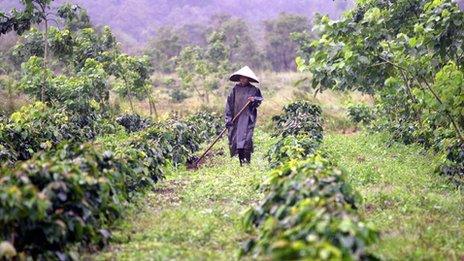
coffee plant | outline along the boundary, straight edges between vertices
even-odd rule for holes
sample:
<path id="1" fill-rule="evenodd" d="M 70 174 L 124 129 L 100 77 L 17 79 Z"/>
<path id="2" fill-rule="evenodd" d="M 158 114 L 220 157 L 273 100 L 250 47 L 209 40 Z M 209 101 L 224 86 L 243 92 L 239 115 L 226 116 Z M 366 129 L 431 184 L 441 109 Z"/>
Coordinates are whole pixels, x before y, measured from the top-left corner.
<path id="1" fill-rule="evenodd" d="M 163 178 L 164 168 L 169 162 L 176 164 L 185 163 L 188 157 L 198 150 L 201 142 L 217 133 L 214 126 L 219 126 L 220 118 L 206 113 L 191 116 L 187 119 L 172 119 L 167 122 L 153 122 L 148 128 L 134 132 L 126 132 L 116 124 L 106 120 L 98 122 L 98 126 L 102 126 L 106 133 L 97 133 L 98 137 L 93 141 L 82 135 L 80 125 L 71 123 L 66 110 L 53 109 L 39 102 L 24 108 L 11 116 L 11 119 L 0 123 L 0 132 L 2 139 L 0 146 L 0 158 L 3 163 L 0 180 L 0 241 L 12 246 L 15 251 L 37 259 L 75 259 L 78 253 L 73 250 L 95 250 L 105 246 L 109 242 L 111 224 L 124 214 L 124 206 L 136 196 Z"/>
<path id="2" fill-rule="evenodd" d="M 309 155 L 314 154 L 318 148 L 320 144 L 320 142 L 307 135 L 302 135 L 294 136 L 290 135 L 282 138 L 277 141 L 270 149 L 267 154 L 267 157 L 270 163 L 271 168 L 275 168 L 291 159 L 296 159 L 301 160 L 305 159 Z"/>
<path id="3" fill-rule="evenodd" d="M 363 104 L 354 104 L 349 106 L 348 107 L 348 115 L 351 121 L 355 123 L 369 124 L 374 118 L 374 113 L 371 108 L 367 105 Z"/>
<path id="4" fill-rule="evenodd" d="M 199 112 L 189 116 L 186 120 L 189 125 L 198 127 L 196 128 L 200 131 L 199 136 L 203 139 L 208 139 L 216 135 L 218 135 L 222 128 L 224 127 L 222 119 L 220 115 L 216 113 L 203 112 Z"/>
<path id="5" fill-rule="evenodd" d="M 282 115 L 275 115 L 272 119 L 276 126 L 276 134 L 284 136 L 291 135 L 302 134 L 306 134 L 310 136 L 313 140 L 321 141 L 323 137 L 322 124 L 321 114 L 322 112 L 321 108 L 306 101 L 298 101 L 285 106 L 283 110 L 284 111 Z"/>
<path id="6" fill-rule="evenodd" d="M 259 228 L 257 237 L 245 243 L 244 252 L 251 252 L 254 256 L 269 255 L 274 259 L 285 260 L 307 259 L 320 260 L 358 260 L 372 257 L 365 251 L 367 246 L 377 241 L 378 233 L 374 228 L 362 221 L 356 212 L 356 203 L 357 196 L 345 182 L 345 174 L 327 160 L 317 154 L 302 161 L 291 160 L 281 167 L 276 169 L 271 173 L 268 181 L 265 185 L 266 197 L 253 209 L 247 212 L 244 222 L 248 229 Z"/>
<path id="7" fill-rule="evenodd" d="M 139 115 L 135 114 L 125 114 L 127 115 L 123 115 L 116 118 L 117 123 L 123 126 L 126 130 L 128 133 L 140 131 L 149 127 L 152 123 L 152 121 L 148 118 L 144 118 Z"/>
<path id="8" fill-rule="evenodd" d="M 109 134 L 117 132 L 120 128 L 110 120 L 90 109 L 87 109 L 88 114 L 84 115 L 76 113 L 72 113 L 64 108 L 58 108 L 50 107 L 41 102 L 38 102 L 24 107 L 12 114 L 10 118 L 0 125 L 0 163 L 7 163 L 11 164 L 15 162 L 30 159 L 35 152 L 52 149 L 64 141 L 72 143 L 80 143 L 91 140 L 104 133 Z"/>
<path id="9" fill-rule="evenodd" d="M 114 185 L 121 182 L 115 182 L 121 175 L 116 175 L 116 169 L 110 154 L 101 154 L 93 150 L 92 146 L 78 148 L 71 151 L 66 147 L 56 153 L 42 153 L 12 170 L 6 170 L 0 179 L 0 209 L 2 213 L 0 221 L 1 227 L 0 240 L 7 240 L 13 243 L 18 252 L 25 252 L 34 258 L 41 259 L 62 259 L 68 255 L 66 249 L 69 243 L 81 243 L 84 247 L 104 245 L 110 235 L 108 227 L 121 213 L 122 206 L 119 192 Z"/>
<path id="10" fill-rule="evenodd" d="M 449 178 L 453 182 L 458 185 L 464 184 L 464 143 L 455 142 L 455 144 L 448 146 L 443 163 L 438 169 L 439 173 Z"/>
<path id="11" fill-rule="evenodd" d="M 359 197 L 345 181 L 345 173 L 327 159 L 325 153 L 320 151 L 319 146 L 322 141 L 321 108 L 304 101 L 300 101 L 285 106 L 283 114 L 273 118 L 276 125 L 277 134 L 281 134 L 276 143 L 272 146 L 267 155 L 273 169 L 269 175 L 268 180 L 261 186 L 266 196 L 256 206 L 248 210 L 243 220 L 244 227 L 254 236 L 243 244 L 241 255 L 251 255 L 255 258 L 266 257 L 279 260 L 297 260 L 301 259 L 316 260 L 361 260 L 375 259 L 365 248 L 378 240 L 379 235 L 373 226 L 362 221 L 356 210 Z"/>

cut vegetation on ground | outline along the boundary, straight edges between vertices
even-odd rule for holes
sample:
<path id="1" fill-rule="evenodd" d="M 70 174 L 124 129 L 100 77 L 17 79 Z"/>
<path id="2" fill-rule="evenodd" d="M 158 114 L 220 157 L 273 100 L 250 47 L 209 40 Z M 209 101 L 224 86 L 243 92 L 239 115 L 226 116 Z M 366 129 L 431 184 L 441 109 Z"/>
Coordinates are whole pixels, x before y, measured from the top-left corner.
<path id="1" fill-rule="evenodd" d="M 116 234 L 116 242 L 106 252 L 99 255 L 97 259 L 167 259 L 190 260 L 194 259 L 223 260 L 233 259 L 238 253 L 240 243 L 245 239 L 246 235 L 241 225 L 242 212 L 262 196 L 257 189 L 265 177 L 269 163 L 263 157 L 273 140 L 267 133 L 258 130 L 255 141 L 256 151 L 253 156 L 251 165 L 240 168 L 238 160 L 230 158 L 224 142 L 214 150 L 215 156 L 209 160 L 196 171 L 175 170 L 149 194 L 143 199 L 139 208 L 134 211 Z"/>

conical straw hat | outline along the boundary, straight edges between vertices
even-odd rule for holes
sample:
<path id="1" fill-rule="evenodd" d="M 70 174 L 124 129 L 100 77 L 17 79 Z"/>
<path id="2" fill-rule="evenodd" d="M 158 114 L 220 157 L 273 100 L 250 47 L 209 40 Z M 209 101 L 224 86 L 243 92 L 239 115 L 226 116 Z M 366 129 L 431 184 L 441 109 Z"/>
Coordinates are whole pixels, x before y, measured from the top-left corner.
<path id="1" fill-rule="evenodd" d="M 249 78 L 250 80 L 250 82 L 254 82 L 259 83 L 258 77 L 255 74 L 248 66 L 245 66 L 239 70 L 231 75 L 229 79 L 230 79 L 230 81 L 236 82 L 240 81 L 240 76 L 244 76 Z"/>

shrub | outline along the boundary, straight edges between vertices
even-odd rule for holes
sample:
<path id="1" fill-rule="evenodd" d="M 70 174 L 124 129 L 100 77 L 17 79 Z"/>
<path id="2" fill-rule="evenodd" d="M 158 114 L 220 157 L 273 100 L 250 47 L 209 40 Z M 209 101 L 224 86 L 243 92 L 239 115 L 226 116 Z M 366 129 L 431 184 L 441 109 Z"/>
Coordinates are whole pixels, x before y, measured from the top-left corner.
<path id="1" fill-rule="evenodd" d="M 271 147 L 267 154 L 267 157 L 270 163 L 271 168 L 277 167 L 283 164 L 291 159 L 305 159 L 309 155 L 311 155 L 315 153 L 320 144 L 320 141 L 317 141 L 306 135 L 299 135 L 297 136 L 287 136 L 280 139 Z"/>
<path id="2" fill-rule="evenodd" d="M 54 146 L 65 140 L 79 140 L 80 137 L 74 137 L 71 133 L 72 126 L 69 125 L 69 119 L 63 110 L 58 110 L 47 107 L 45 104 L 38 102 L 31 105 L 23 107 L 22 109 L 12 114 L 9 121 L 0 128 L 0 141 L 4 147 L 9 151 L 9 156 L 6 162 L 14 162 L 18 160 L 25 160 L 30 159 L 35 152 Z"/>
<path id="3" fill-rule="evenodd" d="M 349 106 L 348 107 L 348 117 L 355 123 L 369 124 L 374 118 L 374 114 L 371 108 L 368 106 L 364 104 L 353 104 Z"/>
<path id="4" fill-rule="evenodd" d="M 52 149 L 62 142 L 66 142 L 79 144 L 94 139 L 97 135 L 114 133 L 120 130 L 113 123 L 104 118 L 97 112 L 90 112 L 86 115 L 74 114 L 63 109 L 46 106 L 44 103 L 37 102 L 31 105 L 22 107 L 20 110 L 12 114 L 10 119 L 0 125 L 0 163 L 7 163 L 11 165 L 16 162 L 30 159 L 35 153 Z"/>
<path id="5" fill-rule="evenodd" d="M 121 125 L 125 128 L 127 132 L 136 132 L 147 128 L 153 123 L 151 119 L 147 118 L 144 118 L 139 115 L 135 114 L 125 114 L 127 115 L 123 115 L 116 118 L 116 122 Z"/>
<path id="6" fill-rule="evenodd" d="M 197 134 L 196 136 L 197 131 L 196 127 L 188 125 L 184 122 L 176 120 L 169 120 L 168 122 L 154 126 L 146 130 L 143 134 L 145 139 L 153 140 L 161 144 L 160 146 L 162 155 L 169 160 L 175 165 L 185 163 L 191 154 L 199 149 L 201 140 Z"/>
<path id="7" fill-rule="evenodd" d="M 176 88 L 171 90 L 170 90 L 169 94 L 172 101 L 176 103 L 179 103 L 183 101 L 189 97 L 189 95 L 181 89 L 180 88 Z"/>
<path id="8" fill-rule="evenodd" d="M 275 116 L 272 118 L 276 126 L 276 134 L 284 136 L 290 135 L 307 134 L 315 140 L 322 140 L 323 136 L 323 131 L 321 115 L 322 111 L 320 107 L 316 105 L 311 104 L 306 101 L 299 101 L 286 105 L 284 108 L 284 114 Z"/>
<path id="9" fill-rule="evenodd" d="M 455 141 L 452 145 L 447 148 L 446 157 L 443 163 L 437 170 L 440 174 L 445 176 L 449 178 L 452 182 L 459 186 L 464 185 L 464 143 Z"/>
<path id="10" fill-rule="evenodd" d="M 122 185 L 121 175 L 116 175 L 117 171 L 110 153 L 99 153 L 90 146 L 75 148 L 65 147 L 55 153 L 41 153 L 32 159 L 25 162 L 12 171 L 5 171 L 0 181 L 0 214 L 1 239 L 14 242 L 14 246 L 18 252 L 26 252 L 36 259 L 47 258 L 61 259 L 67 255 L 66 251 L 69 244 L 81 242 L 83 246 L 104 246 L 110 234 L 106 227 L 119 217 L 122 209 L 120 194 L 117 188 L 116 184 Z"/>
<path id="11" fill-rule="evenodd" d="M 271 173 L 268 183 L 264 186 L 267 196 L 255 208 L 248 211 L 244 220 L 246 228 L 253 231 L 257 230 L 257 237 L 247 242 L 243 249 L 243 254 L 252 253 L 256 256 L 267 255 L 279 260 L 312 259 L 318 260 L 339 259 L 347 260 L 354 259 L 362 259 L 370 257 L 365 248 L 377 240 L 379 234 L 369 225 L 364 223 L 357 214 L 355 202 L 358 197 L 351 189 L 344 180 L 344 173 L 321 156 L 317 154 L 304 161 L 291 160 Z"/>
<path id="12" fill-rule="evenodd" d="M 218 135 L 225 125 L 221 116 L 216 113 L 203 112 L 199 112 L 190 116 L 186 120 L 188 124 L 197 128 L 197 132 L 199 132 L 199 136 L 204 140 L 210 139 L 214 136 Z"/>
<path id="13" fill-rule="evenodd" d="M 284 107 L 284 114 L 274 117 L 278 134 L 280 138 L 270 150 L 267 155 L 272 167 L 278 167 L 272 171 L 268 180 L 262 187 L 265 193 L 264 199 L 255 207 L 248 210 L 243 220 L 246 229 L 255 236 L 244 244 L 241 255 L 251 254 L 256 258 L 260 256 L 265 256 L 278 260 L 356 260 L 373 258 L 365 251 L 367 247 L 378 239 L 378 233 L 372 226 L 364 223 L 358 215 L 356 209 L 356 201 L 360 198 L 345 181 L 345 174 L 317 151 L 323 136 L 320 116 L 321 108 L 305 102 L 296 102 Z"/>
<path id="14" fill-rule="evenodd" d="M 0 184 L 0 240 L 1 244 L 12 248 L 10 252 L 22 253 L 35 259 L 77 259 L 71 247 L 94 249 L 106 245 L 110 234 L 108 229 L 115 220 L 121 216 L 125 205 L 136 195 L 163 178 L 163 168 L 169 161 L 177 164 L 185 162 L 192 153 L 199 149 L 199 143 L 212 133 L 218 117 L 208 114 L 200 114 L 185 120 L 172 119 L 166 122 L 159 122 L 137 133 L 127 133 L 104 118 L 96 118 L 89 123 L 77 120 L 71 125 L 70 117 L 65 112 L 47 107 L 39 102 L 29 107 L 25 108 L 6 123 L 0 123 L 0 135 L 9 139 L 0 141 L 0 158 L 1 162 L 16 161 L 21 143 L 13 143 L 12 137 L 18 137 L 24 141 L 28 154 L 19 159 L 31 158 L 9 169 L 1 169 Z M 117 135 L 105 135 L 96 141 L 80 144 L 87 136 L 73 135 L 85 130 L 82 126 L 95 126 L 95 123 L 101 124 L 102 128 Z M 18 135 L 23 131 L 25 136 L 15 136 L 10 133 Z M 69 130 L 68 126 L 74 126 L 76 130 Z"/>

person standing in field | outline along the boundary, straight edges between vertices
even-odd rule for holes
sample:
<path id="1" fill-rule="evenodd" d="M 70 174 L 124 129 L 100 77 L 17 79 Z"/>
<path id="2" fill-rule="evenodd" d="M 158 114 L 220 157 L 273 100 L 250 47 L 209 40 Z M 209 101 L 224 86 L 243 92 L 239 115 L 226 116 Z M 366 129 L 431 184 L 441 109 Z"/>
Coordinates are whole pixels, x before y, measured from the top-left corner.
<path id="1" fill-rule="evenodd" d="M 249 164 L 251 160 L 251 155 L 253 152 L 253 134 L 257 118 L 257 109 L 263 100 L 261 92 L 258 88 L 251 84 L 252 82 L 259 83 L 259 80 L 252 70 L 247 65 L 230 76 L 230 80 L 234 82 L 238 82 L 231 90 L 226 102 L 225 113 L 225 118 L 226 126 L 228 129 L 228 138 L 231 157 L 238 155 L 241 167 L 244 164 Z M 234 117 L 238 114 L 248 101 L 251 101 L 245 109 L 235 121 L 232 121 Z"/>

